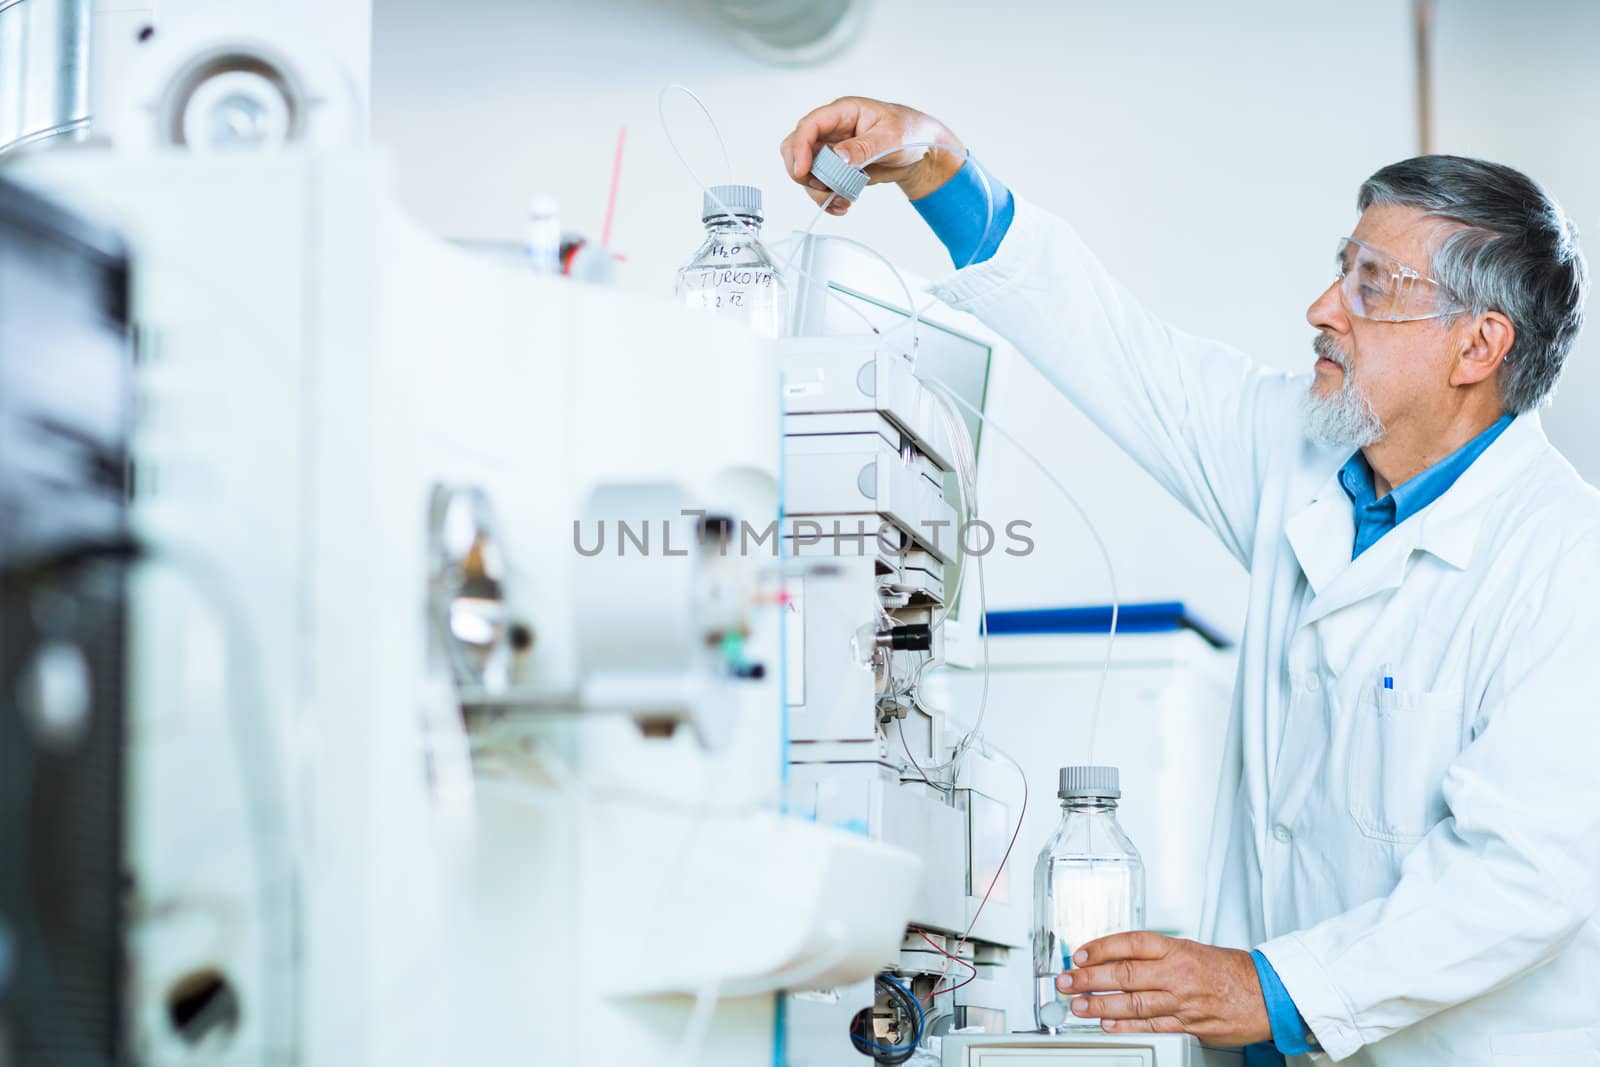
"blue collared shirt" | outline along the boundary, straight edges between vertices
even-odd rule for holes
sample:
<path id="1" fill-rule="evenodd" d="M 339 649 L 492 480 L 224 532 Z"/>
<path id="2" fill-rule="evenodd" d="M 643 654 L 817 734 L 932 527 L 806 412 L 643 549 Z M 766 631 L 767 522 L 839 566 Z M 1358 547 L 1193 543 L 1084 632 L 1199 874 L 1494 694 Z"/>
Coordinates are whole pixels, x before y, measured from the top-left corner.
<path id="1" fill-rule="evenodd" d="M 1358 557 L 1391 530 L 1441 496 L 1513 421 L 1514 416 L 1507 413 L 1458 450 L 1394 489 L 1381 499 L 1376 496 L 1371 468 L 1361 451 L 1356 452 L 1339 472 L 1340 484 L 1353 505 L 1356 532 L 1351 559 Z"/>

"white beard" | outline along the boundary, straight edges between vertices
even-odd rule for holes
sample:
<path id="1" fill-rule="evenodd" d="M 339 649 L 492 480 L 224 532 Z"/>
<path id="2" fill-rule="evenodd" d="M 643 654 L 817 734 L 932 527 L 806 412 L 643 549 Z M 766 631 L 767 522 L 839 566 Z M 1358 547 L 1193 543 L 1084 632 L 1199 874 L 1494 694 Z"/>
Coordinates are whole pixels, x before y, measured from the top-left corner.
<path id="1" fill-rule="evenodd" d="M 1330 396 L 1317 395 L 1315 381 L 1301 400 L 1305 434 L 1311 442 L 1323 448 L 1356 450 L 1375 444 L 1383 439 L 1385 430 L 1375 410 L 1356 382 L 1346 359 L 1325 335 L 1319 335 L 1312 345 L 1317 354 L 1338 363 L 1344 371 L 1344 381 L 1339 390 Z"/>

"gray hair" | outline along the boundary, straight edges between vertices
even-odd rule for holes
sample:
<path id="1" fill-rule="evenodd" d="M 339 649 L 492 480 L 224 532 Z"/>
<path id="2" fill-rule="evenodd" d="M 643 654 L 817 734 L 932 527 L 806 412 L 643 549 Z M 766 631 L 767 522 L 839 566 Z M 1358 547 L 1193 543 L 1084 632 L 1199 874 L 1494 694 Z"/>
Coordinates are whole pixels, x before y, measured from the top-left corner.
<path id="1" fill-rule="evenodd" d="M 1357 199 L 1360 212 L 1376 204 L 1416 207 L 1462 227 L 1448 234 L 1432 252 L 1431 275 L 1472 315 L 1495 309 L 1510 318 L 1516 337 L 1499 372 L 1500 398 L 1506 410 L 1519 415 L 1548 400 L 1582 324 L 1587 284 L 1586 262 L 1577 242 L 1577 230 L 1553 198 L 1529 177 L 1507 166 L 1459 156 L 1432 155 L 1412 158 L 1382 168 L 1363 183 Z"/>

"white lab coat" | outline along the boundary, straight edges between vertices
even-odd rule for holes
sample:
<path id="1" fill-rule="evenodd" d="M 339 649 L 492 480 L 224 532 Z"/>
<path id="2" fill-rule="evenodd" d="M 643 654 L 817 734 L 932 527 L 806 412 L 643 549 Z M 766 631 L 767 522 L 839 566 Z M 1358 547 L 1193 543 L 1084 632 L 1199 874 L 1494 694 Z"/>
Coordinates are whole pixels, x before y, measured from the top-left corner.
<path id="1" fill-rule="evenodd" d="M 1518 417 L 1445 494 L 1352 561 L 1353 511 L 1335 476 L 1349 453 L 1319 450 L 1304 440 L 1299 403 L 1310 377 L 1266 371 L 1227 346 L 1187 336 L 1154 318 L 1111 279 L 1065 223 L 1020 200 L 1011 229 L 993 260 L 957 273 L 934 291 L 994 327 L 1218 536 L 1250 571 L 1249 603 L 1211 855 L 1203 937 L 1216 945 L 1262 947 L 1326 1051 L 1311 1058 L 1374 1065 L 1600 1066 L 1600 646 L 1600 498 L 1547 441 L 1536 413 Z M 1392 663 L 1395 697 L 1377 702 L 1379 670 Z"/>

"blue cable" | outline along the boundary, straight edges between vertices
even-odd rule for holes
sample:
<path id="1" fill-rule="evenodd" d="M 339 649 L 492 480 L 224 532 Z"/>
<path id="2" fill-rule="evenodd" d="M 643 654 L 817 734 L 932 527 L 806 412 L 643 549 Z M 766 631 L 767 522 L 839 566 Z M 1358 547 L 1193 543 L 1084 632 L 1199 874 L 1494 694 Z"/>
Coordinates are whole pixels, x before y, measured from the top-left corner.
<path id="1" fill-rule="evenodd" d="M 914 1043 L 906 1046 L 885 1046 L 874 1043 L 859 1035 L 852 1033 L 851 1038 L 858 1046 L 887 1053 L 898 1054 L 912 1051 L 918 1046 Z"/>
<path id="2" fill-rule="evenodd" d="M 863 1047 L 891 1054 L 899 1054 L 915 1050 L 919 1045 L 925 1026 L 925 1015 L 919 1001 L 910 990 L 888 974 L 880 974 L 877 979 L 893 986 L 908 998 L 916 1009 L 917 1017 L 917 1026 L 910 1043 L 904 1046 L 883 1046 L 870 1041 L 852 1032 L 850 1036 L 854 1042 Z"/>
<path id="3" fill-rule="evenodd" d="M 885 974 L 879 976 L 881 980 L 888 982 L 906 996 L 912 1003 L 916 1009 L 918 1021 L 916 1035 L 912 1044 L 920 1041 L 925 1025 L 925 1016 L 919 1001 L 907 987 L 903 985 L 891 975 Z"/>

